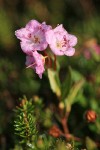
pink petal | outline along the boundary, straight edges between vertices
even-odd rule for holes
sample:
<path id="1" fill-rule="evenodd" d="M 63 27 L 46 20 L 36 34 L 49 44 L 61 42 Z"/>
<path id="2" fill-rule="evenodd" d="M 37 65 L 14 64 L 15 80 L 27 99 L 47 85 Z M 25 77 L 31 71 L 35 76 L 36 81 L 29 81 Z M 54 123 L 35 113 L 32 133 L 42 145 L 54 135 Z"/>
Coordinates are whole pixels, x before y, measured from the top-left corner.
<path id="1" fill-rule="evenodd" d="M 42 25 L 37 21 L 35 20 L 32 20 L 27 23 L 25 28 L 32 32 L 34 31 L 34 29 Z"/>
<path id="2" fill-rule="evenodd" d="M 27 55 L 31 55 L 34 49 L 33 50 L 33 45 L 28 43 L 30 42 L 28 41 L 22 41 L 24 42 L 20 42 L 21 46 L 21 48 L 25 54 L 26 53 Z"/>
<path id="3" fill-rule="evenodd" d="M 41 66 L 37 66 L 36 68 L 36 72 L 39 76 L 41 80 L 42 79 L 42 75 L 44 71 L 45 71 L 44 66 L 40 65 Z"/>
<path id="4" fill-rule="evenodd" d="M 69 34 L 69 45 L 72 47 L 76 45 L 77 44 L 77 40 L 76 36 Z"/>
<path id="5" fill-rule="evenodd" d="M 42 29 L 45 29 L 43 30 L 48 31 L 52 29 L 53 28 L 49 25 L 45 25 L 47 24 L 44 22 L 42 24 Z"/>
<path id="6" fill-rule="evenodd" d="M 32 53 L 34 54 L 33 55 L 36 65 L 35 69 L 37 74 L 38 74 L 41 79 L 42 77 L 42 75 L 44 71 L 45 71 L 44 66 L 43 56 L 36 51 Z"/>
<path id="7" fill-rule="evenodd" d="M 64 29 L 62 24 L 60 25 L 58 25 L 54 30 L 54 32 L 59 32 L 57 31 L 62 32 L 66 30 Z"/>
<path id="8" fill-rule="evenodd" d="M 45 70 L 44 65 L 45 62 L 43 60 L 43 56 L 36 51 L 34 52 L 33 52 L 31 56 L 26 56 L 26 63 L 25 63 L 28 68 L 29 65 L 29 67 L 34 69 L 37 74 L 39 75 L 40 79 L 42 78 L 42 74 L 43 74 Z"/>
<path id="9" fill-rule="evenodd" d="M 28 56 L 26 56 L 26 60 L 25 64 L 27 67 L 31 65 L 32 64 L 34 64 L 35 60 L 34 61 L 34 57 L 26 55 Z M 30 68 L 34 68 L 34 65 L 30 67 Z"/>
<path id="10" fill-rule="evenodd" d="M 52 40 L 54 36 L 54 34 L 53 30 L 50 30 L 45 33 L 46 37 L 46 40 L 48 44 L 51 44 L 52 42 Z"/>
<path id="11" fill-rule="evenodd" d="M 64 52 L 55 46 L 56 45 L 51 44 L 50 47 L 52 51 L 55 55 L 59 55 L 60 56 L 64 55 Z"/>
<path id="12" fill-rule="evenodd" d="M 67 48 L 69 49 L 64 52 L 64 54 L 68 56 L 73 56 L 75 52 L 75 49 L 73 48 Z"/>
<path id="13" fill-rule="evenodd" d="M 15 34 L 17 38 L 21 40 L 26 39 L 28 39 L 30 34 L 30 33 L 26 28 L 22 28 L 20 29 L 15 31 Z"/>

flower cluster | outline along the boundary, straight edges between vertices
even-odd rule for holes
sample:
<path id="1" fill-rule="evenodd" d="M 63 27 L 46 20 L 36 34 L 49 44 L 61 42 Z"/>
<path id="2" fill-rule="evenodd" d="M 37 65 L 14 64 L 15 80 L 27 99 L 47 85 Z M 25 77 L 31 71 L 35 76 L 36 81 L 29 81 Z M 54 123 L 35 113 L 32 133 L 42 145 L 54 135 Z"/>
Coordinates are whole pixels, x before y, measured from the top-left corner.
<path id="1" fill-rule="evenodd" d="M 64 28 L 62 24 L 57 26 L 55 29 L 51 29 L 53 28 L 49 25 L 45 25 L 47 24 L 45 22 L 41 23 L 35 20 L 32 20 L 27 23 L 25 27 L 20 29 L 16 31 L 15 32 L 16 37 L 21 41 L 20 43 L 22 51 L 27 54 L 26 59 L 26 65 L 28 69 L 30 67 L 34 69 L 37 74 L 38 74 L 41 79 L 42 77 L 42 75 L 45 70 L 44 66 L 45 62 L 45 58 L 41 53 L 40 55 L 39 51 L 43 51 L 46 50 L 47 46 L 49 45 L 52 52 L 56 55 L 65 55 L 70 56 L 74 55 L 75 51 L 75 49 L 73 48 L 77 43 L 77 38 L 73 35 L 69 34 Z"/>

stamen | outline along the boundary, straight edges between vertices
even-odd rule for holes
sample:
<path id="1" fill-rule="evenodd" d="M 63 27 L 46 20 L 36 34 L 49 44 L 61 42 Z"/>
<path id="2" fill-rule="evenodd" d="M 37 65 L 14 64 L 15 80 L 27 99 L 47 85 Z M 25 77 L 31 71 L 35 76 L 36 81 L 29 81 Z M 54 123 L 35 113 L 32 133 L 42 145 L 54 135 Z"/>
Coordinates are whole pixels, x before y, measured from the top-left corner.
<path id="1" fill-rule="evenodd" d="M 43 52 L 45 56 L 43 56 L 45 60 L 46 57 L 47 59 L 46 60 L 46 64 L 47 68 L 51 68 L 52 66 L 52 60 L 50 56 L 44 51 Z"/>
<path id="2" fill-rule="evenodd" d="M 34 63 L 30 65 L 25 68 L 29 68 L 35 65 L 37 63 Z"/>
<path id="3" fill-rule="evenodd" d="M 48 56 L 44 56 L 44 59 L 48 58 Z"/>

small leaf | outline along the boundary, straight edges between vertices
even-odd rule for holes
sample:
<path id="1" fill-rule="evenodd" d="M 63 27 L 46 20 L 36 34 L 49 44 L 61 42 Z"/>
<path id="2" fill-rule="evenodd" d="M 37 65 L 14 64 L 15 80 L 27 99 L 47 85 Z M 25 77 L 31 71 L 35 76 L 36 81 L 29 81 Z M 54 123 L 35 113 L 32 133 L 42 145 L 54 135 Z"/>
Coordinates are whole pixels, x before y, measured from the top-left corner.
<path id="1" fill-rule="evenodd" d="M 76 82 L 82 79 L 83 77 L 81 73 L 78 73 L 80 72 L 74 69 L 69 70 L 71 71 L 71 74 L 72 80 Z"/>
<path id="2" fill-rule="evenodd" d="M 51 69 L 48 69 L 48 76 L 51 88 L 54 93 L 59 97 L 61 96 L 60 82 L 58 74 L 58 72 Z"/>
<path id="3" fill-rule="evenodd" d="M 71 68 L 69 68 L 65 81 L 63 82 L 61 87 L 62 93 L 62 100 L 67 96 L 70 90 L 71 86 Z"/>
<path id="4" fill-rule="evenodd" d="M 83 85 L 85 81 L 83 80 L 85 79 L 81 79 L 81 80 L 74 84 L 74 85 L 71 89 L 68 96 L 66 97 L 64 101 L 67 108 L 67 111 L 70 111 L 71 107 L 71 106 L 74 102 L 74 100 L 77 94 Z"/>
<path id="5" fill-rule="evenodd" d="M 93 140 L 88 137 L 86 139 L 86 146 L 88 150 L 96 150 L 97 148 L 96 144 Z"/>

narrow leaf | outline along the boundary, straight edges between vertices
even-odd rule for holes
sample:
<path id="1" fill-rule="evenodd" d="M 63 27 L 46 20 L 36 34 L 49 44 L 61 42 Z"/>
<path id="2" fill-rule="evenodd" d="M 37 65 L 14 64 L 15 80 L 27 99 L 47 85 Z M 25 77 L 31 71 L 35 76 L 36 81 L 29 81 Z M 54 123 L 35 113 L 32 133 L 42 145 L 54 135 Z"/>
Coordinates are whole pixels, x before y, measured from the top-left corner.
<path id="1" fill-rule="evenodd" d="M 74 84 L 70 91 L 68 96 L 66 97 L 64 101 L 65 101 L 66 108 L 67 107 L 69 108 L 67 108 L 69 112 L 71 108 L 71 106 L 74 102 L 75 98 L 77 95 L 77 94 L 83 85 L 85 81 L 83 80 L 85 79 L 81 79 L 81 80 Z"/>
<path id="2" fill-rule="evenodd" d="M 58 72 L 51 69 L 48 69 L 48 76 L 50 84 L 52 90 L 58 97 L 61 96 L 60 82 L 58 74 Z"/>
<path id="3" fill-rule="evenodd" d="M 65 98 L 68 94 L 70 90 L 71 86 L 71 68 L 69 68 L 68 72 L 64 81 L 62 84 L 61 88 L 62 92 L 62 100 L 65 99 Z"/>
<path id="4" fill-rule="evenodd" d="M 91 139 L 88 137 L 86 139 L 86 146 L 88 150 L 96 150 L 97 147 L 95 142 Z"/>

